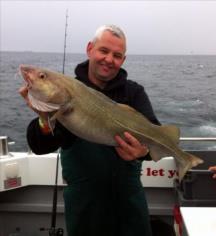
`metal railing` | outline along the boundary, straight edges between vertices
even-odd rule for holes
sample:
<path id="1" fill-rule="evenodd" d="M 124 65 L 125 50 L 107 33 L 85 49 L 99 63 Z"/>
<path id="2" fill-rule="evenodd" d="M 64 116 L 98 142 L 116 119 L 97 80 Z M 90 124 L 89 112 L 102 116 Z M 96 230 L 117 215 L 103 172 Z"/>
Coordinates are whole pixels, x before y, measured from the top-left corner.
<path id="1" fill-rule="evenodd" d="M 180 141 L 216 141 L 216 137 L 180 137 Z"/>

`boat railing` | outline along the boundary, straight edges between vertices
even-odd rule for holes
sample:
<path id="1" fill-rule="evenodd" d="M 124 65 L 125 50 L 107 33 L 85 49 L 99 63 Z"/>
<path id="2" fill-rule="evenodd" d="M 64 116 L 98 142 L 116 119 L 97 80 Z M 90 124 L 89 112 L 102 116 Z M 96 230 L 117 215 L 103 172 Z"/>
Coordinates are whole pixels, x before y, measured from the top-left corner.
<path id="1" fill-rule="evenodd" d="M 206 141 L 204 142 L 208 141 L 212 142 L 210 141 L 216 141 L 216 137 L 180 137 L 180 141 Z"/>

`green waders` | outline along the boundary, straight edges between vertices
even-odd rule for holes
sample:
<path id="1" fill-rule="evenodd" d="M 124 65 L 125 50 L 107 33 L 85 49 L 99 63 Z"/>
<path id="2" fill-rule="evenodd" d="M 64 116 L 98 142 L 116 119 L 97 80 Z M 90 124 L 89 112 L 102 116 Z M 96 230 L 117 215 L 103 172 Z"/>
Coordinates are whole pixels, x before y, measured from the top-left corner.
<path id="1" fill-rule="evenodd" d="M 114 148 L 91 143 L 77 138 L 74 144 L 68 149 L 62 150 L 61 157 L 63 172 L 63 177 L 66 181 L 67 185 L 64 190 L 65 214 L 68 236 L 152 236 L 151 231 L 147 205 L 143 188 L 140 181 L 140 171 L 141 165 L 138 161 L 126 162 L 119 158 L 115 152 Z"/>

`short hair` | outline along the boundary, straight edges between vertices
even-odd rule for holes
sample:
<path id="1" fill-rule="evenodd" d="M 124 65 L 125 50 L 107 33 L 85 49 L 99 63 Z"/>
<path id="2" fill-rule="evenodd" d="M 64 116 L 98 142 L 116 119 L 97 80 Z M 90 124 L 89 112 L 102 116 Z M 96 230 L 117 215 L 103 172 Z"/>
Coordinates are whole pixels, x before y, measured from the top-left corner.
<path id="1" fill-rule="evenodd" d="M 96 31 L 92 41 L 93 43 L 96 42 L 97 38 L 98 40 L 104 32 L 107 31 L 111 32 L 113 35 L 117 37 L 125 40 L 126 42 L 126 38 L 124 33 L 122 29 L 115 25 L 103 25 L 99 27 Z"/>

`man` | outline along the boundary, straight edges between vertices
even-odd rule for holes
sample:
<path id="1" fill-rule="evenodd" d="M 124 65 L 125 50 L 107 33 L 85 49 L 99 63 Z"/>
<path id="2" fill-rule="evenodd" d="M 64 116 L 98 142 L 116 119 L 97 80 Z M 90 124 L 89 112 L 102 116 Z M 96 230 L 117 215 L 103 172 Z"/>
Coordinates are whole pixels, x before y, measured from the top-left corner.
<path id="1" fill-rule="evenodd" d="M 68 236 L 148 236 L 152 235 L 144 190 L 140 181 L 141 165 L 143 159 L 150 159 L 147 147 L 141 143 L 129 133 L 125 132 L 125 141 L 118 136 L 114 137 L 119 146 L 115 148 L 99 144 L 92 143 L 75 136 L 63 127 L 60 123 L 56 122 L 53 136 L 46 121 L 47 114 L 38 113 L 40 117 L 33 120 L 30 124 L 27 131 L 27 140 L 32 150 L 37 154 L 42 154 L 52 152 L 61 147 L 61 153 L 62 173 L 67 185 L 64 190 L 65 213 Z M 105 94 L 115 101 L 129 105 L 144 114 L 152 123 L 160 124 L 153 112 L 152 107 L 143 87 L 132 81 L 127 79 L 127 72 L 121 67 L 126 57 L 126 39 L 124 34 L 121 29 L 113 25 L 105 25 L 98 29 L 92 41 L 88 43 L 87 48 L 88 60 L 78 65 L 75 70 L 76 78 L 91 87 Z M 25 87 L 20 92 L 23 97 L 28 101 L 27 95 L 28 91 Z"/>

